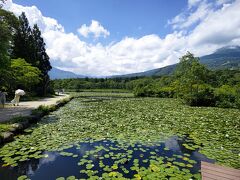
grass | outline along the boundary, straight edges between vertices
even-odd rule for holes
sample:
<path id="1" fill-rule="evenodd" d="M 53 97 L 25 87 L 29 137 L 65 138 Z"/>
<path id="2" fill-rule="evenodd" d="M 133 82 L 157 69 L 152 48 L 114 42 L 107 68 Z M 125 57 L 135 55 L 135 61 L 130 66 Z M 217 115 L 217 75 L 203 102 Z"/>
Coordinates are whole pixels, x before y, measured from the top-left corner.
<path id="1" fill-rule="evenodd" d="M 2 133 L 8 131 L 9 131 L 9 130 L 11 127 L 11 125 L 9 124 L 0 124 L 0 133 Z"/>
<path id="2" fill-rule="evenodd" d="M 0 133 L 6 132 L 10 130 L 12 128 L 12 124 L 22 122 L 27 120 L 30 118 L 26 117 L 18 116 L 19 117 L 15 117 L 10 120 L 10 121 L 2 123 L 0 123 Z"/>

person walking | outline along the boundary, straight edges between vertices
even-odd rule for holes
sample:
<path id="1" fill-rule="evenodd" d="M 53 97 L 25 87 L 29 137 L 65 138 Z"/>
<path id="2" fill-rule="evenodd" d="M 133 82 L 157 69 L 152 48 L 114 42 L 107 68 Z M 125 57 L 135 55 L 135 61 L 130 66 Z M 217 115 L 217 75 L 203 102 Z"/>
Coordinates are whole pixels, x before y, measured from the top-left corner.
<path id="1" fill-rule="evenodd" d="M 13 100 L 11 102 L 15 107 L 15 103 L 18 107 L 19 106 L 20 96 L 26 95 L 25 94 L 24 90 L 19 89 L 15 91 L 15 96 Z"/>

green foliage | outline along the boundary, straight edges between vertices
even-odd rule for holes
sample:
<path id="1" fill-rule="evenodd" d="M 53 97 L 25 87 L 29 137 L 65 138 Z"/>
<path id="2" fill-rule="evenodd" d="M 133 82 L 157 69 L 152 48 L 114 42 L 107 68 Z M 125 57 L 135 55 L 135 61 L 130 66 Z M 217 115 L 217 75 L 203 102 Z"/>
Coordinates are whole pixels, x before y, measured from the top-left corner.
<path id="1" fill-rule="evenodd" d="M 10 53 L 12 49 L 11 45 L 12 37 L 15 31 L 15 29 L 18 23 L 17 18 L 11 13 L 0 8 L 0 86 L 5 87 L 7 87 L 9 77 L 11 76 L 9 73 L 9 69 L 11 61 L 10 57 Z"/>
<path id="2" fill-rule="evenodd" d="M 24 59 L 20 59 L 20 58 L 18 59 L 13 59 L 11 63 L 11 67 L 12 77 L 14 79 L 15 83 L 15 87 L 18 87 L 16 86 L 20 85 L 25 89 L 30 90 L 34 85 L 38 84 L 41 79 L 40 76 L 41 73 L 39 69 L 35 67 L 31 66 L 31 64 L 27 63 Z"/>
<path id="3" fill-rule="evenodd" d="M 57 101 L 56 105 L 41 105 L 36 109 L 32 110 L 32 114 L 34 115 L 38 115 L 42 117 L 43 116 L 47 115 L 51 112 L 55 111 L 57 108 L 58 107 L 59 107 L 69 102 L 73 97 L 71 95 L 69 98 L 65 98 L 58 101 Z"/>
<path id="4" fill-rule="evenodd" d="M 208 76 L 208 72 L 207 68 L 203 65 L 199 63 L 199 58 L 194 57 L 193 54 L 192 54 L 188 52 L 188 53 L 181 58 L 180 57 L 180 62 L 177 67 L 175 72 L 175 76 L 179 83 L 177 88 L 178 90 L 178 92 L 177 92 L 180 97 L 184 95 L 185 94 L 193 93 L 193 85 L 201 84 L 206 82 Z"/>
<path id="5" fill-rule="evenodd" d="M 48 72 L 51 68 L 48 55 L 47 55 L 43 38 L 41 36 L 41 32 L 36 24 L 31 30 L 31 28 L 24 12 L 18 18 L 11 13 L 0 8 L 0 71 L 0 86 L 8 91 L 11 96 L 15 89 L 19 87 L 24 88 L 30 91 L 32 95 L 36 95 L 41 96 L 45 95 L 51 91 L 50 82 Z M 20 58 L 25 60 L 25 62 L 17 62 L 14 60 L 11 63 L 11 59 L 19 59 Z"/>
<path id="6" fill-rule="evenodd" d="M 8 131 L 12 128 L 11 127 L 9 124 L 0 124 L 0 133 Z"/>
<path id="7" fill-rule="evenodd" d="M 26 60 L 26 61 L 34 66 L 36 65 L 33 52 L 33 39 L 30 25 L 29 24 L 28 20 L 24 12 L 19 16 L 18 21 L 19 19 L 19 25 L 16 29 L 16 32 L 13 37 L 13 47 L 12 58 L 16 59 L 17 58 L 22 58 Z"/>
<path id="8" fill-rule="evenodd" d="M 31 118 L 28 117 L 20 116 L 18 116 L 11 119 L 12 120 L 2 123 L 0 123 L 0 133 L 5 132 L 7 132 L 11 130 L 12 129 L 12 125 L 15 123 L 17 123 L 27 121 Z"/>
<path id="9" fill-rule="evenodd" d="M 183 99 L 186 103 L 187 104 L 191 106 L 214 106 L 215 104 L 214 94 L 214 90 L 210 85 L 206 84 L 194 84 L 192 87 L 192 91 L 190 94 L 190 92 L 183 95 Z"/>
<path id="10" fill-rule="evenodd" d="M 33 52 L 32 52 L 34 56 L 33 58 L 35 67 L 38 67 L 41 72 L 41 80 L 40 82 L 36 88 L 37 91 L 39 95 L 46 95 L 49 89 L 48 89 L 50 84 L 50 80 L 48 75 L 48 71 L 52 69 L 49 59 L 49 57 L 46 52 L 45 45 L 43 38 L 41 36 L 41 32 L 38 26 L 35 24 L 32 30 L 32 35 L 33 41 L 32 46 Z"/>
<path id="11" fill-rule="evenodd" d="M 171 76 L 136 78 L 138 77 L 128 78 L 97 79 L 93 78 L 73 79 L 56 80 L 52 81 L 55 89 L 64 89 L 70 91 L 75 91 L 79 92 L 84 91 L 90 91 L 94 92 L 98 87 L 98 91 L 112 91 L 112 88 L 116 88 L 114 91 L 126 90 L 132 91 L 136 97 L 150 97 L 173 98 L 180 98 L 187 104 L 193 106 L 213 106 L 226 107 L 239 108 L 240 85 L 240 70 L 224 70 L 210 71 L 198 62 L 198 58 L 196 58 L 191 54 L 189 53 L 182 58 L 175 74 Z M 225 98 L 225 106 L 221 101 L 220 95 L 216 95 L 216 90 L 224 84 L 230 86 L 237 92 L 233 93 L 234 99 L 234 103 L 230 103 L 226 104 L 230 99 Z"/>
<path id="12" fill-rule="evenodd" d="M 209 71 L 206 67 L 199 63 L 199 59 L 195 57 L 189 52 L 181 58 L 179 63 L 173 76 L 165 76 L 158 78 L 148 78 L 146 82 L 146 78 L 136 80 L 134 91 L 134 96 L 145 97 L 157 97 L 170 98 L 175 97 L 180 98 L 187 104 L 191 106 L 215 106 L 227 108 L 240 108 L 240 84 L 240 70 L 227 70 Z"/>
<path id="13" fill-rule="evenodd" d="M 109 90 L 116 89 L 114 90 L 118 89 L 131 90 L 135 87 L 138 82 L 135 82 L 137 78 L 105 78 L 107 79 L 101 78 L 79 78 L 77 79 L 63 79 L 53 80 L 52 82 L 55 90 L 60 89 L 66 89 L 72 91 L 80 91 L 90 89 L 88 90 L 101 89 L 111 89 Z"/>
<path id="14" fill-rule="evenodd" d="M 231 107 L 235 107 L 235 108 L 239 107 L 239 94 L 237 92 L 237 88 L 229 86 L 230 85 L 223 85 L 219 88 L 216 88 L 214 94 L 216 101 L 216 106 L 221 107 L 227 108 Z"/>
<path id="15" fill-rule="evenodd" d="M 32 113 L 33 115 L 37 115 L 44 116 L 50 113 L 50 112 L 55 110 L 56 109 L 55 106 L 50 106 L 40 105 L 38 108 L 33 110 Z"/>
<path id="16" fill-rule="evenodd" d="M 166 98 L 166 97 L 169 98 L 173 98 L 175 93 L 175 88 L 171 86 L 165 86 L 167 87 L 162 87 L 158 88 L 156 92 L 157 96 L 157 97 Z"/>
<path id="17" fill-rule="evenodd" d="M 10 61 L 10 60 L 9 56 L 8 51 L 10 47 L 10 43 L 9 42 L 11 38 L 11 33 L 9 29 L 8 28 L 8 23 L 1 19 L 2 16 L 0 16 L 0 61 L 1 67 L 0 65 L 0 70 L 6 68 Z M 0 9 L 0 12 L 4 10 Z"/>

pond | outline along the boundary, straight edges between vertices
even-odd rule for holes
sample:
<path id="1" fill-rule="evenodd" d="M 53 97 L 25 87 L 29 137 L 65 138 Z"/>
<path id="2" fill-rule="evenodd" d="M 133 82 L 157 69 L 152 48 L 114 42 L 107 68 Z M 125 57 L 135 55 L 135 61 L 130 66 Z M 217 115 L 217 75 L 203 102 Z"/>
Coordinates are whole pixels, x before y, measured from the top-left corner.
<path id="1" fill-rule="evenodd" d="M 129 144 L 125 142 L 120 143 L 117 141 L 107 140 L 107 139 L 99 141 L 89 140 L 85 140 L 85 142 L 73 145 L 61 152 L 51 152 L 45 151 L 42 153 L 48 157 L 37 159 L 32 158 L 25 162 L 21 162 L 17 167 L 10 167 L 0 168 L 1 179 L 14 180 L 23 175 L 27 175 L 31 179 L 41 180 L 44 179 L 56 179 L 60 177 L 69 177 L 73 176 L 77 178 L 84 178 L 84 179 L 95 176 L 96 177 L 104 177 L 104 179 L 114 177 L 135 178 L 138 174 L 140 178 L 144 174 L 149 177 L 149 179 L 166 177 L 167 178 L 171 177 L 199 179 L 200 161 L 214 162 L 214 160 L 209 159 L 196 150 L 188 150 L 183 144 L 192 141 L 186 138 L 181 138 L 174 136 L 161 143 L 157 143 L 153 146 L 147 146 L 140 144 Z"/>
<path id="2" fill-rule="evenodd" d="M 80 97 L 73 100 L 57 111 L 42 119 L 43 120 L 31 128 L 26 130 L 25 134 L 19 136 L 12 142 L 7 144 L 0 149 L 0 179 L 24 179 L 28 178 L 33 179 L 76 179 L 86 178 L 97 179 L 101 177 L 104 179 L 122 179 L 126 178 L 145 179 L 191 179 L 200 179 L 200 161 L 214 162 L 228 166 L 239 168 L 239 130 L 240 114 L 239 110 L 214 108 L 194 108 L 186 106 L 174 99 L 140 98 L 102 98 Z"/>

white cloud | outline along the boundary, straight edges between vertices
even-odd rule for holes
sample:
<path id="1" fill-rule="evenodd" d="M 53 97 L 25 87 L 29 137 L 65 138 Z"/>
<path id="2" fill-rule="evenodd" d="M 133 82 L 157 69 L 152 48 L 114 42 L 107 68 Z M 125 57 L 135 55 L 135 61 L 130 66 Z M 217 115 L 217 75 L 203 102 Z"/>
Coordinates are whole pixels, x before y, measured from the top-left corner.
<path id="1" fill-rule="evenodd" d="M 100 43 L 94 44 L 90 44 L 81 40 L 77 34 L 64 32 L 64 27 L 52 18 L 43 16 L 36 6 L 26 7 L 13 3 L 9 0 L 5 8 L 8 9 L 18 15 L 24 10 L 31 24 L 37 23 L 40 27 L 47 46 L 47 52 L 50 56 L 52 65 L 60 68 L 64 70 L 69 70 L 79 74 L 104 76 L 106 75 L 123 74 L 143 71 L 161 67 L 178 62 L 178 58 L 188 51 L 192 52 L 198 56 L 204 55 L 212 52 L 216 49 L 226 45 L 239 45 L 240 41 L 240 0 L 234 2 L 225 0 L 214 4 L 207 1 L 201 2 L 197 1 L 191 2 L 192 6 L 177 16 L 168 23 L 175 28 L 174 32 L 168 34 L 162 38 L 155 34 L 147 35 L 139 38 L 125 37 L 121 41 L 104 45 Z M 83 36 L 87 37 L 91 34 L 96 38 L 101 36 L 105 37 L 109 35 L 108 31 L 102 27 L 100 23 L 96 21 L 92 21 L 91 26 L 83 25 L 79 30 Z"/>
<path id="2" fill-rule="evenodd" d="M 216 4 L 217 2 L 217 5 L 222 5 L 231 3 L 235 0 L 217 0 Z"/>
<path id="3" fill-rule="evenodd" d="M 13 3 L 12 0 L 8 0 L 4 6 L 4 8 L 10 11 L 14 12 L 15 15 L 18 16 L 23 12 L 25 12 L 25 13 L 28 18 L 30 25 L 33 26 L 34 24 L 38 24 L 38 25 L 42 31 L 54 30 L 64 32 L 64 30 L 63 26 L 58 23 L 57 20 L 54 19 L 49 17 L 44 17 L 39 9 L 35 6 L 23 6 Z"/>
<path id="4" fill-rule="evenodd" d="M 198 5 L 198 3 L 202 0 L 188 0 L 188 7 L 191 8 L 197 5 Z"/>
<path id="5" fill-rule="evenodd" d="M 173 29 L 181 29 L 188 28 L 198 23 L 202 20 L 208 18 L 206 17 L 212 13 L 213 13 L 213 5 L 212 3 L 208 3 L 205 1 L 199 1 L 193 0 L 195 1 L 189 1 L 189 8 L 195 7 L 194 10 L 190 9 L 188 9 L 178 15 L 168 22 L 168 24 L 172 25 Z"/>
<path id="6" fill-rule="evenodd" d="M 224 6 L 213 13 L 209 14 L 208 17 L 203 20 L 202 21 L 193 31 L 189 36 L 190 41 L 192 46 L 201 46 L 202 44 L 206 44 L 213 45 L 211 44 L 220 45 L 225 45 L 232 42 L 232 41 L 240 38 L 240 13 L 239 9 L 240 5 L 240 1 L 239 0 L 228 6 L 226 7 Z"/>
<path id="7" fill-rule="evenodd" d="M 98 38 L 102 36 L 105 38 L 110 35 L 110 32 L 103 27 L 98 21 L 94 20 L 92 20 L 90 26 L 88 26 L 85 24 L 84 24 L 78 29 L 78 33 L 85 37 L 87 37 L 90 35 L 88 34 L 93 34 L 95 38 Z"/>

